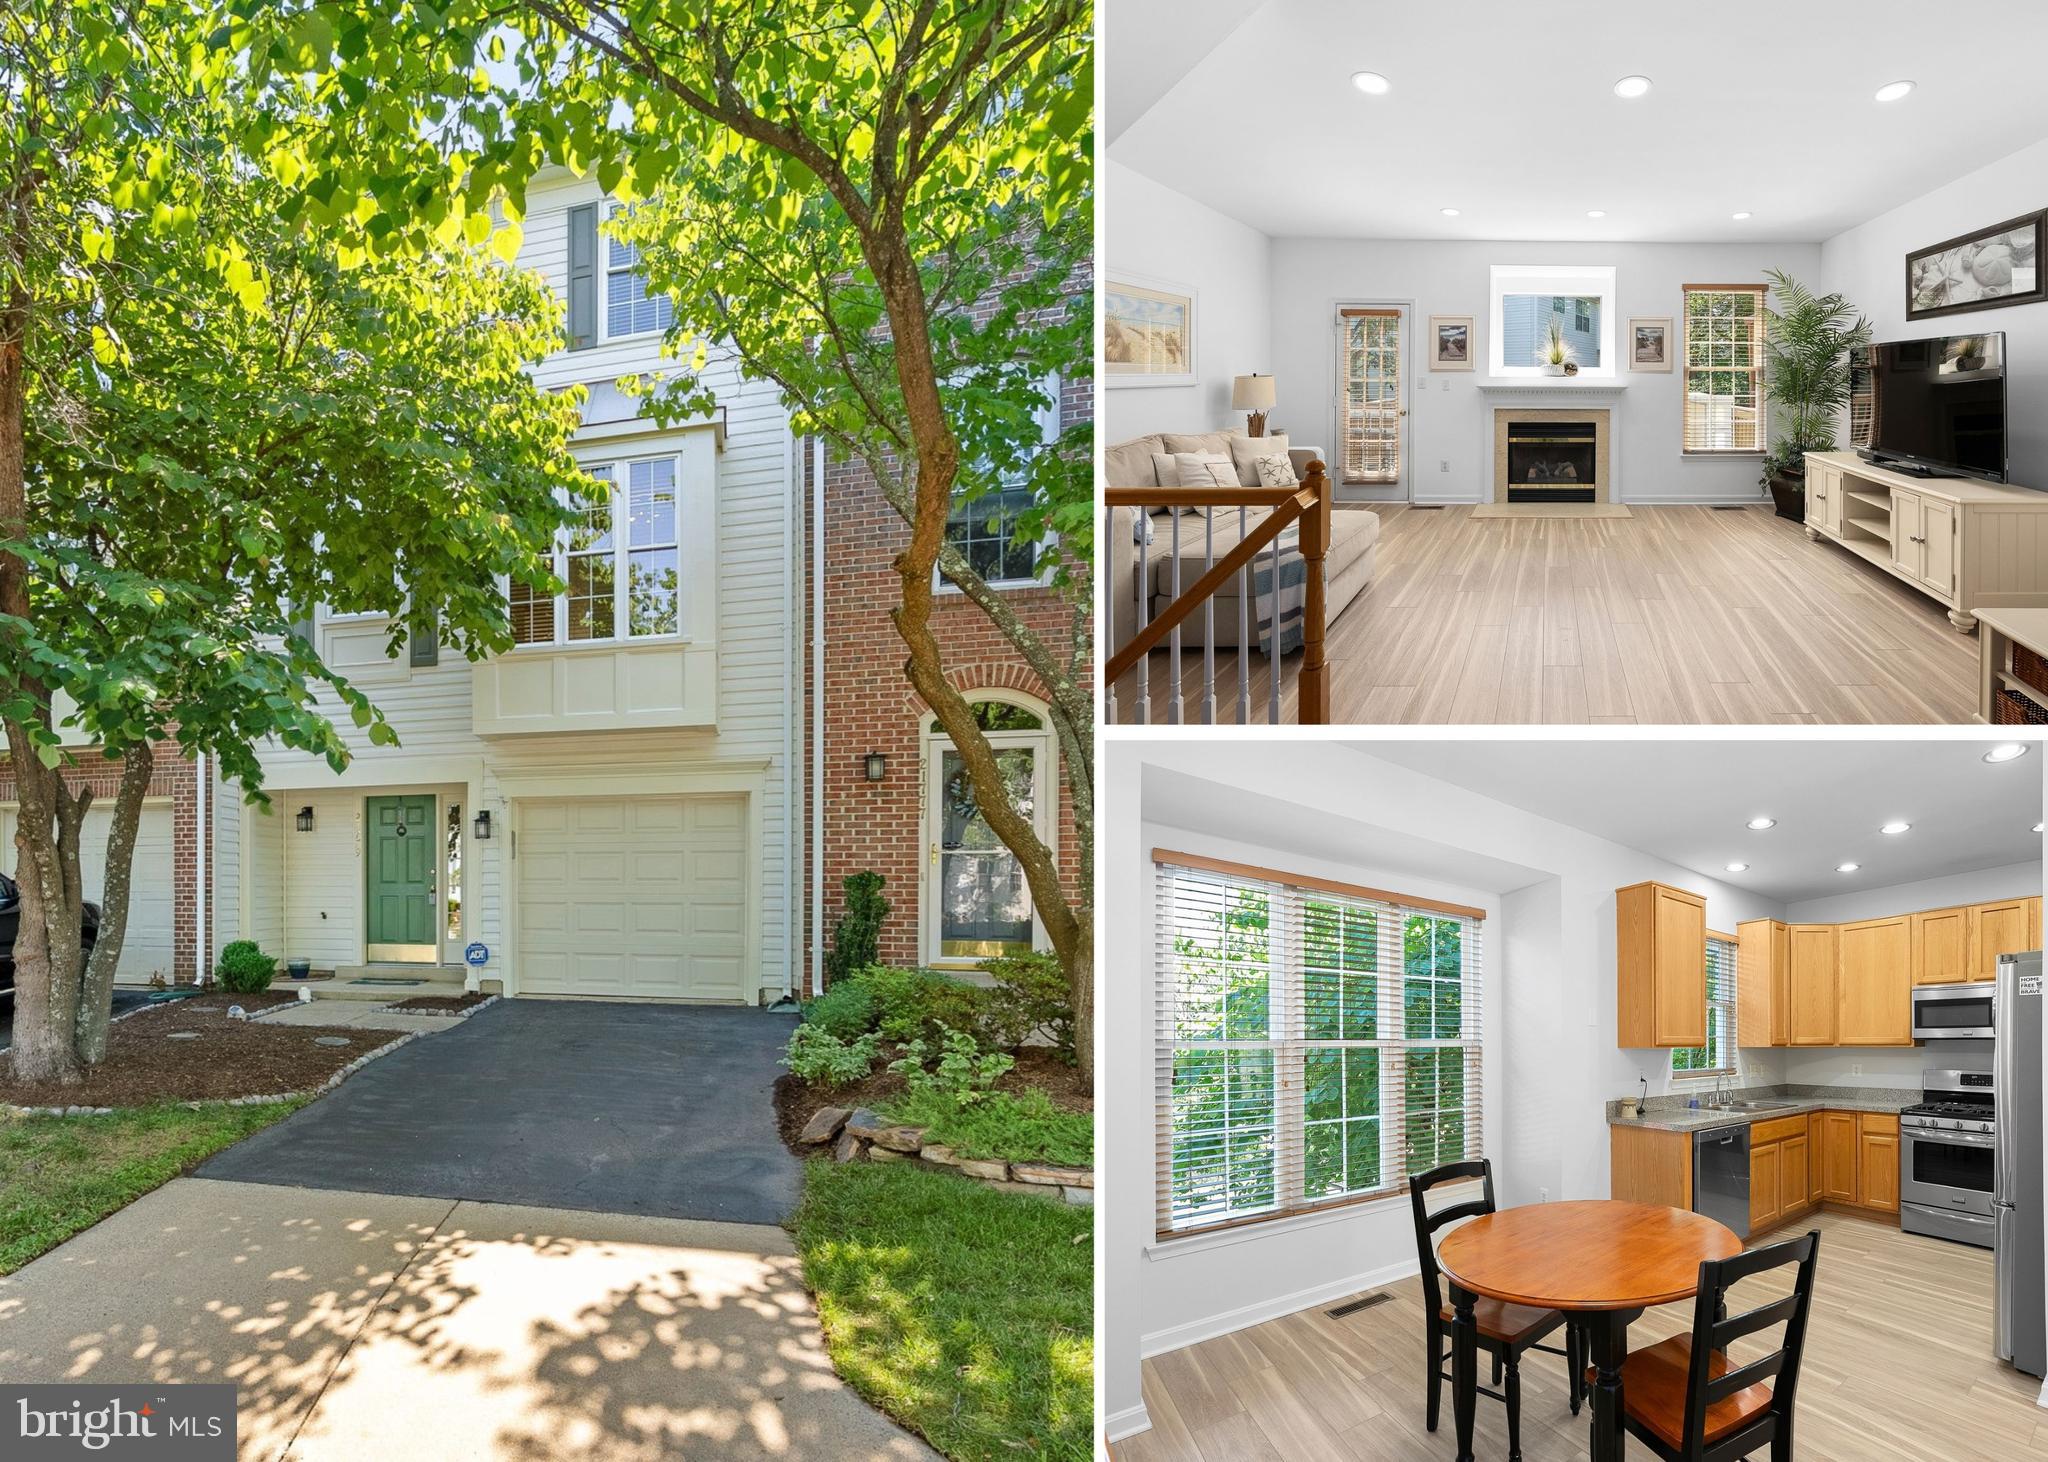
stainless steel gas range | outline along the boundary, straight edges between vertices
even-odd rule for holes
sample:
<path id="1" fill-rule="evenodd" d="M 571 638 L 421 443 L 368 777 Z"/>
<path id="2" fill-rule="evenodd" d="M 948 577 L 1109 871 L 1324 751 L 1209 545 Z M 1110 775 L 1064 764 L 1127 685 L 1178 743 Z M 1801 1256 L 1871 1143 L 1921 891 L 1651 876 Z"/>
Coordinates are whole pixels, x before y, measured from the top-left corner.
<path id="1" fill-rule="evenodd" d="M 1901 1112 L 1901 1227 L 1906 1231 L 1991 1248 L 1996 1246 L 1996 1120 L 1993 1074 L 1986 1072 L 1927 1070 L 1922 1075 L 1924 1101 Z"/>

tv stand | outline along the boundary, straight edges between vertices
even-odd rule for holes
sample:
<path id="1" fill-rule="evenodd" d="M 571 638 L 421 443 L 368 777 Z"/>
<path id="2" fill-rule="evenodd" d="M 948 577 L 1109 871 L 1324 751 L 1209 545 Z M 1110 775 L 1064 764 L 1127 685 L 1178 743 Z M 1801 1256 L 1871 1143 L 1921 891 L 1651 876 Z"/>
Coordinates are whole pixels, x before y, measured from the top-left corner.
<path id="1" fill-rule="evenodd" d="M 1810 540 L 1831 542 L 1943 604 L 1954 628 L 1967 634 L 1976 628 L 1975 605 L 2015 594 L 2048 595 L 2048 494 L 2017 486 L 1965 478 L 1945 478 L 1871 463 L 1855 452 L 1809 453 L 1806 458 L 1806 533 Z"/>

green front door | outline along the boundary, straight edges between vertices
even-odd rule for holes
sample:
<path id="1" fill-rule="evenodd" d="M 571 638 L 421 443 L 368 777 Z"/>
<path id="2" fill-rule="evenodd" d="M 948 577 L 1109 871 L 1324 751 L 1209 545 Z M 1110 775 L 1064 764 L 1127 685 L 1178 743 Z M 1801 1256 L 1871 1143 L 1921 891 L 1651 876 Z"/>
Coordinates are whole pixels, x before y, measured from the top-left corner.
<path id="1" fill-rule="evenodd" d="M 437 962 L 435 797 L 429 796 L 376 797 L 367 799 L 367 959 L 373 961 Z"/>

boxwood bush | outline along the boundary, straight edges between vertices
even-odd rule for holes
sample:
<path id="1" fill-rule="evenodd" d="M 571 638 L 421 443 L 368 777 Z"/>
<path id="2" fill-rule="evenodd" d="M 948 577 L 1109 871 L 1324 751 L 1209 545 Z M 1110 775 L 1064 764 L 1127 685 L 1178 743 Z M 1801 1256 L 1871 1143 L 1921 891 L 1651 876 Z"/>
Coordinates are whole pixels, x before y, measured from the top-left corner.
<path id="1" fill-rule="evenodd" d="M 224 990 L 233 993 L 255 993 L 267 990 L 272 980 L 276 966 L 275 958 L 263 952 L 255 941 L 239 940 L 225 945 L 216 969 L 216 977 Z"/>

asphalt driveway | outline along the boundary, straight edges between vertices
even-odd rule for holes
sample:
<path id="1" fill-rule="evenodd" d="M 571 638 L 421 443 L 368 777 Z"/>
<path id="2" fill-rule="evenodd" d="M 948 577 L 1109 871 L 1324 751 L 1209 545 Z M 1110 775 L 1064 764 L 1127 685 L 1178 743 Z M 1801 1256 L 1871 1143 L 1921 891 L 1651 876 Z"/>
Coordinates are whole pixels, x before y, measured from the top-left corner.
<path id="1" fill-rule="evenodd" d="M 144 1004 L 150 991 L 145 988 L 135 987 L 117 987 L 112 993 L 111 1015 L 118 1016 Z M 12 1027 L 14 1016 L 14 998 L 10 995 L 0 998 L 0 1051 L 11 1045 Z"/>
<path id="2" fill-rule="evenodd" d="M 800 1191 L 800 1165 L 780 1142 L 771 1101 L 778 1059 L 796 1019 L 748 1009 L 561 1000 L 508 1000 L 366 1066 L 321 1101 L 221 1153 L 197 1170 L 207 1179 L 677 1218 L 778 1225 L 794 1207 Z"/>

